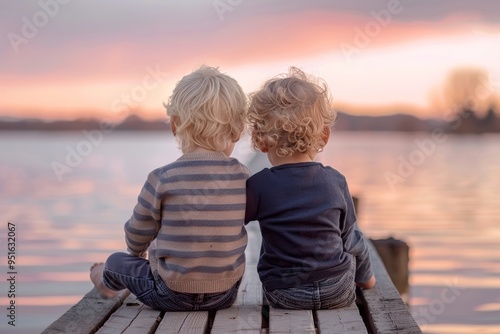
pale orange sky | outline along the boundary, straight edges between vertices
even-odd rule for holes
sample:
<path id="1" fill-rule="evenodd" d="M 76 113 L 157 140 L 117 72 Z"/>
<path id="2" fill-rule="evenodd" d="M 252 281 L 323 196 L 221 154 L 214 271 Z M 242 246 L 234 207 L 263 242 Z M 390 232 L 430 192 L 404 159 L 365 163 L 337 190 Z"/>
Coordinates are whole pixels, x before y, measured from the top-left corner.
<path id="1" fill-rule="evenodd" d="M 0 116 L 52 118 L 92 117 L 118 119 L 135 112 L 154 118 L 164 117 L 162 101 L 166 101 L 178 79 L 202 64 L 216 66 L 239 81 L 246 93 L 257 89 L 262 82 L 294 65 L 323 79 L 328 83 L 336 105 L 352 113 L 371 114 L 406 112 L 426 117 L 440 117 L 430 98 L 451 70 L 464 66 L 483 68 L 488 73 L 493 87 L 498 95 L 500 79 L 500 28 L 498 16 L 500 5 L 485 1 L 442 1 L 437 4 L 425 4 L 406 1 L 357 1 L 354 5 L 343 1 L 275 1 L 271 4 L 262 0 L 249 2 L 207 1 L 196 0 L 185 3 L 165 1 L 148 5 L 131 1 L 89 1 L 77 3 L 54 0 L 51 7 L 44 8 L 39 4 L 1 3 L 0 8 L 1 45 L 0 78 Z"/>

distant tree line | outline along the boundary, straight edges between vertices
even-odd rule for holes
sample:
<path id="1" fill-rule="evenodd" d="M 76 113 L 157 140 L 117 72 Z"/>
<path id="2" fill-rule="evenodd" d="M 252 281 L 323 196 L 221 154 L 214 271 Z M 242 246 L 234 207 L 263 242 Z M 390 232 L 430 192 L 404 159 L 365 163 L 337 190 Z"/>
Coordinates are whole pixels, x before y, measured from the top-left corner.
<path id="1" fill-rule="evenodd" d="M 366 116 L 352 115 L 342 112 L 338 112 L 337 120 L 333 127 L 335 131 L 391 131 L 414 132 L 430 132 L 438 128 L 450 133 L 465 134 L 472 133 L 476 134 L 483 133 L 500 133 L 500 117 L 491 107 L 483 117 L 471 110 L 465 109 L 454 113 L 445 120 L 431 119 L 423 119 L 403 113 L 384 116 Z M 0 131 L 78 131 L 99 129 L 101 122 L 97 119 L 84 119 L 68 121 L 63 120 L 51 121 L 36 119 L 23 119 L 19 120 L 0 120 Z M 170 125 L 163 120 L 145 120 L 135 115 L 131 115 L 121 122 L 113 125 L 113 131 L 170 131 Z"/>

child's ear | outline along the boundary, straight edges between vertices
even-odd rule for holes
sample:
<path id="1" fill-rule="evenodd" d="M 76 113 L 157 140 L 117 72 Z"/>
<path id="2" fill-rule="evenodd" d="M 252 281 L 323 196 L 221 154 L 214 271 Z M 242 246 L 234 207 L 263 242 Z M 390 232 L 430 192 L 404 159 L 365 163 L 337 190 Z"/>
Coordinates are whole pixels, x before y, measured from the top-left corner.
<path id="1" fill-rule="evenodd" d="M 268 148 L 264 146 L 260 146 L 259 148 L 262 153 L 267 153 L 269 152 Z"/>
<path id="2" fill-rule="evenodd" d="M 174 136 L 176 135 L 176 127 L 175 123 L 176 119 L 176 116 L 171 116 L 170 119 L 170 124 L 171 130 Z"/>
<path id="3" fill-rule="evenodd" d="M 322 138 L 325 144 L 325 147 L 328 142 L 331 134 L 331 130 L 329 126 L 325 126 L 322 132 Z"/>

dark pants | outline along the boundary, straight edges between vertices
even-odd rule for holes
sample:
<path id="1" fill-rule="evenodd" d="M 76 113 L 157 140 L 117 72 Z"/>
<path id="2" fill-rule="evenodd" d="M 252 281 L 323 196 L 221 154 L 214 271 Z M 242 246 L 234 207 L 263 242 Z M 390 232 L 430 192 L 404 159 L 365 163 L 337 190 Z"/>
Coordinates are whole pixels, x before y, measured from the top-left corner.
<path id="1" fill-rule="evenodd" d="M 348 306 L 354 302 L 356 297 L 355 292 L 355 285 L 354 281 L 355 273 L 355 261 L 352 261 L 350 270 L 341 277 L 334 278 L 330 278 L 302 286 L 268 291 L 264 289 L 264 293 L 270 305 L 277 308 L 290 309 L 307 309 L 311 310 L 341 308 Z"/>
<path id="2" fill-rule="evenodd" d="M 138 257 L 132 256 L 126 253 L 114 253 L 106 260 L 103 276 L 103 282 L 110 289 L 118 291 L 126 288 L 138 298 L 141 302 L 150 307 L 155 309 L 167 311 L 215 310 L 226 308 L 232 305 L 236 299 L 237 294 L 240 281 L 227 291 L 219 293 L 182 293 L 174 291 L 168 288 L 164 282 L 157 274 L 152 272 L 150 265 L 148 260 Z"/>

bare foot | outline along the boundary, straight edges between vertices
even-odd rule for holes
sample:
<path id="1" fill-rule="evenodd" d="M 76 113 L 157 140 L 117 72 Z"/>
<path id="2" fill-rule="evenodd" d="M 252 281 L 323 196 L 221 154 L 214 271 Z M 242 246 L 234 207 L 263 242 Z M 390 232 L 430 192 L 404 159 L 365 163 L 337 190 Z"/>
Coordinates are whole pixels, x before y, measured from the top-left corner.
<path id="1" fill-rule="evenodd" d="M 103 275 L 104 265 L 104 263 L 95 263 L 91 266 L 90 271 L 90 278 L 101 295 L 102 296 L 106 298 L 112 298 L 118 295 L 119 291 L 112 290 L 105 286 L 102 279 Z"/>

